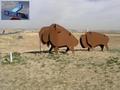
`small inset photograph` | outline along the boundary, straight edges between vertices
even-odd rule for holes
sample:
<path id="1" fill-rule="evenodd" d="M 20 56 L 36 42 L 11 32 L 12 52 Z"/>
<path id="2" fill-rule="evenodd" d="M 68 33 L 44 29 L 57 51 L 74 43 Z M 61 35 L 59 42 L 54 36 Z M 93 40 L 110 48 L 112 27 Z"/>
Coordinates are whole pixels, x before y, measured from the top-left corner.
<path id="1" fill-rule="evenodd" d="M 1 4 L 2 4 L 1 11 L 1 19 L 4 20 L 29 20 L 29 1 L 2 1 Z"/>

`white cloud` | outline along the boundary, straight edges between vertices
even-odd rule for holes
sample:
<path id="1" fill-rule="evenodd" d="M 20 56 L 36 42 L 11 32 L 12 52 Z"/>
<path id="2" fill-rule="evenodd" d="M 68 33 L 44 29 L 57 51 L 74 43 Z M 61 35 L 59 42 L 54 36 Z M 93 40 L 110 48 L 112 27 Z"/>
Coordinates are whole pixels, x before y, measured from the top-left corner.
<path id="1" fill-rule="evenodd" d="M 41 27 L 44 25 L 48 25 L 52 23 L 58 23 L 62 25 L 66 26 L 69 28 L 73 28 L 78 29 L 83 28 L 87 28 L 87 27 L 95 29 L 120 29 L 120 11 L 119 13 L 120 7 L 120 0 L 31 0 L 30 3 L 30 13 L 31 19 L 28 21 L 18 21 L 18 27 L 37 27 L 35 28 Z M 11 21 L 0 21 L 0 27 L 13 27 L 16 22 L 13 22 L 9 23 L 10 22 Z M 7 26 L 5 23 L 8 23 Z"/>

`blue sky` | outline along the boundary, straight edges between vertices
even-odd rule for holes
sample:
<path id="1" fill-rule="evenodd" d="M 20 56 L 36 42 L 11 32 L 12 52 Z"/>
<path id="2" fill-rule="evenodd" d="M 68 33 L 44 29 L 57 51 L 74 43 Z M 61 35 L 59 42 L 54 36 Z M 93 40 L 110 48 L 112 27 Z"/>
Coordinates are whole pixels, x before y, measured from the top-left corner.
<path id="1" fill-rule="evenodd" d="M 79 30 L 82 29 L 86 29 L 103 30 L 120 30 L 120 0 L 30 0 L 30 20 L 26 21 L 0 21 L 0 28 L 40 28 L 43 26 L 49 25 L 53 23 L 57 23 L 66 27 L 67 28 L 75 29 Z"/>

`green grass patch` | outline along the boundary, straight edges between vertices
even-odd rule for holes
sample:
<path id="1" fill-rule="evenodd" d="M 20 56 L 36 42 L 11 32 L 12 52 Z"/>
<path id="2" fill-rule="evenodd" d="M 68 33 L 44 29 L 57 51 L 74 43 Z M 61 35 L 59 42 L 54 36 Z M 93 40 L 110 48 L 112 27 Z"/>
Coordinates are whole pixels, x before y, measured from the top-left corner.
<path id="1" fill-rule="evenodd" d="M 120 62 L 118 57 L 109 57 L 109 58 L 106 63 L 107 66 L 110 66 L 114 64 L 119 65 L 120 65 Z"/>
<path id="2" fill-rule="evenodd" d="M 116 52 L 120 53 L 120 48 L 116 48 L 109 50 L 112 52 Z"/>
<path id="3" fill-rule="evenodd" d="M 13 58 L 13 62 L 10 62 L 10 55 L 5 55 L 3 58 L 2 56 L 2 60 L 1 63 L 4 64 L 25 64 L 25 58 L 21 56 L 21 54 L 17 52 L 13 52 L 12 54 Z"/>

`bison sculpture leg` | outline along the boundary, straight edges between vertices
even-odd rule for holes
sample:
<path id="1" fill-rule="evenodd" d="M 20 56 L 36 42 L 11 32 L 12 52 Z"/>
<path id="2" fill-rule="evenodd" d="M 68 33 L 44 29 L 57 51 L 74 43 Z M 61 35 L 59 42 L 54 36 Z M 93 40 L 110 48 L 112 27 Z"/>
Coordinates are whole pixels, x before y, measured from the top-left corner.
<path id="1" fill-rule="evenodd" d="M 108 51 L 109 49 L 108 44 L 105 45 L 105 46 Z"/>
<path id="2" fill-rule="evenodd" d="M 52 49 L 55 47 L 51 46 L 50 50 L 49 48 L 49 53 L 52 53 Z"/>
<path id="3" fill-rule="evenodd" d="M 100 45 L 101 49 L 102 52 L 104 48 L 104 45 Z"/>

